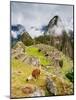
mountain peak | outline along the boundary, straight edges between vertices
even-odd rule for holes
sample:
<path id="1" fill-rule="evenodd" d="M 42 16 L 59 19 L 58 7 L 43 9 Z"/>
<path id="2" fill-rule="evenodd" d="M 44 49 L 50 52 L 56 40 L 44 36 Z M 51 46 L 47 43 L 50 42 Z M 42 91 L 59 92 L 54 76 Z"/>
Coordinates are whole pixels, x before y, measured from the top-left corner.
<path id="1" fill-rule="evenodd" d="M 57 25 L 57 23 L 59 16 L 58 17 L 57 15 L 53 17 L 50 21 L 48 25 L 49 26 L 53 27 L 51 26 L 56 25 Z"/>
<path id="2" fill-rule="evenodd" d="M 63 30 L 65 30 L 64 27 L 64 26 L 61 19 L 58 15 L 57 15 L 53 17 L 50 21 L 48 25 L 48 28 L 47 33 L 49 33 L 51 35 L 56 35 L 54 36 L 61 35 L 62 35 Z"/>

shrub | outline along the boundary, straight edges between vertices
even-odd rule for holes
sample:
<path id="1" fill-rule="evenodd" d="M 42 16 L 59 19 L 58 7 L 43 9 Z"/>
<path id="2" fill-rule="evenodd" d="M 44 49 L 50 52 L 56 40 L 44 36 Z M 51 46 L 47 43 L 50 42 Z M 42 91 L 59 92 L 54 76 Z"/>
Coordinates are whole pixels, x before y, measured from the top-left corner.
<path id="1" fill-rule="evenodd" d="M 67 78 L 72 82 L 74 82 L 74 71 L 70 71 L 72 72 L 68 72 L 66 75 Z"/>

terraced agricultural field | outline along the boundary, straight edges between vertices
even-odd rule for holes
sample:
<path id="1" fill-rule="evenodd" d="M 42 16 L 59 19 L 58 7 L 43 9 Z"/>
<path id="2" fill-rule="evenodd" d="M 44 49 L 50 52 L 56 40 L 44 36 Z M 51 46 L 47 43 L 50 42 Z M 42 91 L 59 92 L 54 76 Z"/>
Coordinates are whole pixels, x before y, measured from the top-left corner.
<path id="1" fill-rule="evenodd" d="M 13 98 L 26 97 L 41 96 L 62 95 L 73 94 L 73 83 L 66 77 L 66 73 L 67 73 L 73 68 L 73 64 L 72 60 L 68 57 L 67 57 L 61 52 L 60 52 L 56 49 L 52 47 L 47 45 L 47 46 L 43 44 L 38 44 L 40 45 L 34 45 L 26 47 L 25 46 L 25 51 L 23 53 L 25 57 L 27 54 L 27 59 L 24 60 L 26 61 L 23 61 L 19 58 L 13 57 L 14 53 L 12 56 L 11 63 L 12 63 L 11 68 L 12 66 L 11 78 L 12 76 L 11 81 L 11 97 Z M 48 51 L 46 52 L 52 52 L 52 54 L 56 52 L 58 52 L 58 53 L 60 57 L 63 61 L 63 65 L 62 67 L 58 66 L 55 66 L 54 64 L 54 60 L 52 59 L 52 55 L 49 57 L 48 58 L 45 54 L 46 50 Z M 33 78 L 31 80 L 27 81 L 28 77 L 30 77 L 32 75 L 32 71 L 37 68 L 40 69 L 40 74 L 37 79 Z M 39 65 L 38 67 L 26 62 L 29 57 L 30 60 L 30 57 L 37 57 L 35 58 L 39 59 Z M 47 86 L 46 80 L 48 76 L 51 81 L 52 79 L 53 86 L 55 90 L 54 89 L 54 93 L 51 93 L 49 88 L 49 90 L 48 91 Z M 34 86 L 35 88 L 35 90 L 33 92 L 26 94 L 28 93 L 23 92 L 23 88 L 27 86 L 26 85 L 30 86 L 31 84 L 33 88 Z M 38 91 L 36 90 L 38 88 L 39 89 Z M 35 59 L 34 61 L 36 62 Z M 49 54 L 47 55 L 49 56 Z M 56 56 L 55 57 L 56 59 Z"/>

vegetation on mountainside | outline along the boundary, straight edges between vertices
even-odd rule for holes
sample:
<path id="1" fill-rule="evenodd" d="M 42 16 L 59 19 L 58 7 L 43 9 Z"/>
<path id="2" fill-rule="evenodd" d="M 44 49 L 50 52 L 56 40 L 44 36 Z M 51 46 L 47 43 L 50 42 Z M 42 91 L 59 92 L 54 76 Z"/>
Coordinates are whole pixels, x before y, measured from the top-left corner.
<path id="1" fill-rule="evenodd" d="M 34 67 L 27 64 L 21 62 L 21 61 L 14 59 L 12 59 L 12 74 L 11 78 L 12 76 L 11 80 L 12 78 L 11 86 L 12 90 L 11 88 L 12 96 L 12 97 L 16 97 L 29 96 L 26 94 L 22 93 L 21 88 L 24 86 L 26 86 L 24 85 L 28 83 L 33 84 L 39 86 L 44 86 L 45 84 L 45 79 L 44 81 L 45 76 L 45 72 L 44 74 L 42 70 L 40 76 L 37 80 L 33 80 L 28 82 L 25 80 L 29 77 L 27 76 L 30 76 L 34 68 Z"/>
<path id="2" fill-rule="evenodd" d="M 45 83 L 46 75 L 47 71 L 43 71 L 42 69 L 40 76 L 39 75 L 38 79 L 29 81 L 29 82 L 26 81 L 27 77 L 31 75 L 32 71 L 34 68 L 33 66 L 29 66 L 28 64 L 25 64 L 18 60 L 14 59 L 12 59 L 12 67 L 13 65 L 12 72 L 12 85 L 11 83 L 12 87 L 12 90 L 11 88 L 12 93 L 12 97 L 22 97 L 23 96 L 27 97 L 30 96 L 26 94 L 21 91 L 22 87 L 26 85 L 24 84 L 29 84 L 27 83 L 35 85 L 42 88 L 45 92 L 45 96 L 50 96 L 51 94 L 46 90 L 45 85 L 46 81 Z M 67 94 L 69 94 L 71 92 L 70 87 L 71 85 L 69 81 L 68 80 L 64 80 L 63 78 L 63 82 L 62 84 L 62 79 L 58 78 L 58 76 L 52 76 L 54 75 L 50 76 L 50 78 L 52 78 L 55 83 L 57 87 L 58 93 L 58 95 L 64 95 L 65 94 L 64 87 L 63 89 L 62 85 L 67 87 L 66 90 Z M 68 88 L 69 86 L 69 90 L 67 90 Z"/>
<path id="3" fill-rule="evenodd" d="M 72 82 L 74 82 L 74 71 L 72 70 L 70 71 L 66 74 L 66 77 Z"/>
<path id="4" fill-rule="evenodd" d="M 46 58 L 42 52 L 38 52 L 39 49 L 35 47 L 31 46 L 26 48 L 26 52 L 28 55 L 37 57 L 40 61 L 40 64 L 43 65 L 48 65 L 52 62 L 48 61 L 48 59 L 46 59 Z"/>
<path id="5" fill-rule="evenodd" d="M 56 48 L 60 51 L 61 51 L 67 56 L 73 59 L 73 52 L 74 48 L 73 43 L 74 45 L 73 36 L 68 36 L 68 32 L 67 34 L 64 30 L 63 32 L 64 33 L 60 36 L 47 35 L 46 33 L 46 35 L 42 35 L 38 37 L 35 37 L 35 43 L 38 44 L 39 43 L 48 44 L 55 47 Z M 71 33 L 70 32 L 70 34 L 71 34 Z"/>
<path id="6" fill-rule="evenodd" d="M 49 44 L 50 38 L 50 36 L 48 35 L 42 35 L 38 37 L 35 37 L 35 44 L 44 43 L 45 44 Z"/>
<path id="7" fill-rule="evenodd" d="M 27 46 L 29 46 L 33 44 L 33 40 L 29 34 L 27 33 L 23 33 L 21 37 L 20 38 L 21 41 Z"/>
<path id="8" fill-rule="evenodd" d="M 66 74 L 69 73 L 70 69 L 71 71 L 72 66 L 72 62 L 69 57 L 65 56 L 64 54 L 60 52 L 61 58 L 62 60 L 63 58 L 63 65 L 61 69 L 60 67 L 57 71 L 57 69 L 54 65 L 52 65 L 52 60 L 48 60 L 45 55 L 43 51 L 40 51 L 39 53 L 39 48 L 40 50 L 39 46 L 46 50 L 47 48 L 46 49 L 44 44 L 42 47 L 42 44 L 38 44 L 40 45 L 36 45 L 25 47 L 25 52 L 28 56 L 32 56 L 37 57 L 40 61 L 40 65 L 44 65 L 46 67 L 41 66 L 41 72 L 39 77 L 37 78 L 39 79 L 34 79 L 30 81 L 26 81 L 28 77 L 32 74 L 32 72 L 35 67 L 32 65 L 28 65 L 30 64 L 25 63 L 20 60 L 13 58 L 11 59 L 12 63 L 12 80 L 11 84 L 12 82 L 11 89 L 12 93 L 12 97 L 28 97 L 30 96 L 22 92 L 22 90 L 21 90 L 24 85 L 25 87 L 25 84 L 32 84 L 39 87 L 45 91 L 45 96 L 51 96 L 52 94 L 51 95 L 47 89 L 46 90 L 45 84 L 46 86 L 46 82 L 45 80 L 48 74 L 50 77 L 56 85 L 57 91 L 57 95 L 62 95 L 69 94 L 73 93 L 71 87 L 72 89 L 72 84 L 69 80 L 69 77 L 66 77 Z M 56 49 L 50 46 L 46 46 L 49 48 L 47 51 L 53 51 L 51 50 Z M 51 65 L 48 69 L 47 66 L 48 65 L 51 64 L 52 66 Z M 57 72 L 59 69 L 59 73 L 57 75 Z M 66 87 L 66 90 L 64 90 L 64 87 Z"/>

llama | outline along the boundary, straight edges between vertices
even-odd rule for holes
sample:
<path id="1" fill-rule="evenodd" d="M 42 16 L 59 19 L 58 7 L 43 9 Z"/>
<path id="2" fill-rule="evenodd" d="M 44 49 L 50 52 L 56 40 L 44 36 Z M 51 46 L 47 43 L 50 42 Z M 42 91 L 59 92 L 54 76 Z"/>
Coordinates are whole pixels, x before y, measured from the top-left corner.
<path id="1" fill-rule="evenodd" d="M 32 73 L 32 78 L 33 76 L 36 80 L 39 76 L 40 74 L 40 69 L 37 68 L 33 70 Z"/>
<path id="2" fill-rule="evenodd" d="M 37 79 L 39 77 L 40 73 L 40 69 L 37 68 L 33 70 L 31 75 L 25 80 L 27 81 L 31 81 L 29 80 Z"/>

